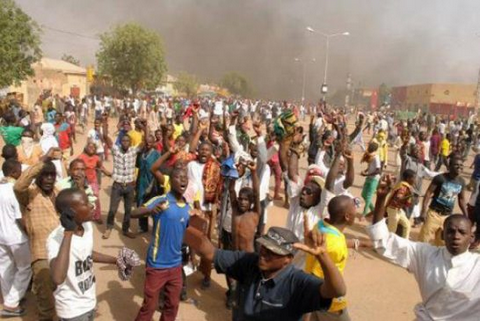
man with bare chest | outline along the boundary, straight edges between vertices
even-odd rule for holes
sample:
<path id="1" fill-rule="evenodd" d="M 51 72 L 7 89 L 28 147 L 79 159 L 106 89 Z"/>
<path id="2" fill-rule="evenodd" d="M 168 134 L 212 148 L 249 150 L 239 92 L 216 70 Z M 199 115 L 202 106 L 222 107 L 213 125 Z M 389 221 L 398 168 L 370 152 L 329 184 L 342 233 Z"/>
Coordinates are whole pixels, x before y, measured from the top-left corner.
<path id="1" fill-rule="evenodd" d="M 256 162 L 250 162 L 247 166 L 250 171 L 253 188 L 245 187 L 241 188 L 237 196 L 235 189 L 235 181 L 231 182 L 229 190 L 232 207 L 232 224 L 233 250 L 238 250 L 248 252 L 254 252 L 254 245 L 255 235 L 259 221 L 260 204 L 259 197 L 259 182 L 256 170 Z"/>

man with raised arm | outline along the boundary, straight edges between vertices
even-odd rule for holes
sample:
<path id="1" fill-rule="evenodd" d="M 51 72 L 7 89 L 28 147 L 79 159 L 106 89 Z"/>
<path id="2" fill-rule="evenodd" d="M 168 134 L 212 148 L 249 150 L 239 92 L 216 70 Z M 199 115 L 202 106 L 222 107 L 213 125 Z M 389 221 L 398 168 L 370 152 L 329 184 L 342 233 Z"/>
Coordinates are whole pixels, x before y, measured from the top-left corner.
<path id="1" fill-rule="evenodd" d="M 317 229 L 310 230 L 308 220 L 304 220 L 305 244 L 301 243 L 292 231 L 279 227 L 271 227 L 266 234 L 255 241 L 260 245 L 260 253 L 249 253 L 241 251 L 231 251 L 216 249 L 208 239 L 195 229 L 188 228 L 186 233 L 185 242 L 201 256 L 213 262 L 218 273 L 223 273 L 237 281 L 237 303 L 233 311 L 233 321 L 264 320 L 299 321 L 303 314 L 318 310 L 327 310 L 330 306 L 333 298 L 344 296 L 346 292 L 345 284 L 341 275 L 327 253 L 323 236 Z M 297 248 L 316 257 L 324 272 L 324 279 L 309 275 L 293 266 L 292 261 Z"/>
<path id="2" fill-rule="evenodd" d="M 443 223 L 443 237 L 446 247 L 437 247 L 426 243 L 416 242 L 400 237 L 389 231 L 384 218 L 385 214 L 385 200 L 392 187 L 392 180 L 391 176 L 384 176 L 377 190 L 377 197 L 373 220 L 373 224 L 367 228 L 368 232 L 374 243 L 374 247 L 378 253 L 398 265 L 405 268 L 414 275 L 419 287 L 422 300 L 415 308 L 416 320 L 421 321 L 444 320 L 452 320 L 473 321 L 479 319 L 480 311 L 480 255 L 469 252 L 469 247 L 474 238 L 471 223 L 466 216 L 458 214 L 450 215 Z"/>

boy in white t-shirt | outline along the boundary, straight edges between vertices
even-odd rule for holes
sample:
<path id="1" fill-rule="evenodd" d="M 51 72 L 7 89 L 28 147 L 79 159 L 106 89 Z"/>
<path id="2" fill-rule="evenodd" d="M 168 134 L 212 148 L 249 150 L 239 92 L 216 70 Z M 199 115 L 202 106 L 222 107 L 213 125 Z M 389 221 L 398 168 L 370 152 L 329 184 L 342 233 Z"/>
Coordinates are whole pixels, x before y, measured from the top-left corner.
<path id="1" fill-rule="evenodd" d="M 100 263 L 117 264 L 117 258 L 93 251 L 93 230 L 91 221 L 93 217 L 93 207 L 84 192 L 75 188 L 70 188 L 61 191 L 57 196 L 55 203 L 56 210 L 60 213 L 61 225 L 52 232 L 47 240 L 47 248 L 49 264 L 53 282 L 57 287 L 54 293 L 56 311 L 60 320 L 81 321 L 89 321 L 94 319 L 96 303 L 95 277 L 93 269 L 93 262 Z"/>
<path id="2" fill-rule="evenodd" d="M 21 165 L 17 160 L 9 159 L 2 166 L 2 170 L 5 177 L 0 181 L 0 195 L 2 195 L 2 200 L 0 203 L 0 277 L 1 291 L 3 299 L 3 309 L 0 313 L 1 317 L 11 317 L 20 316 L 25 313 L 25 309 L 19 305 L 20 301 L 24 296 L 29 284 L 32 275 L 31 266 L 31 258 L 28 239 L 21 225 L 20 221 L 22 217 L 19 204 L 14 193 L 13 186 L 15 181 L 20 177 L 21 171 Z"/>

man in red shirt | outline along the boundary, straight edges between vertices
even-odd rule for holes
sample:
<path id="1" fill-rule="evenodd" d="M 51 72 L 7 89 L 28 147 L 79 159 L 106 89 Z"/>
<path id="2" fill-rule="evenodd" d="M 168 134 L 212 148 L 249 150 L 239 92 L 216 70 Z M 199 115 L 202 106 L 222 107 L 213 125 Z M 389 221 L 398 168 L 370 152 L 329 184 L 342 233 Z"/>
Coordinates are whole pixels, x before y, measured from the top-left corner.
<path id="1" fill-rule="evenodd" d="M 59 148 L 61 149 L 63 155 L 63 159 L 65 168 L 68 168 L 68 158 L 74 154 L 72 136 L 72 130 L 70 125 L 66 122 L 62 113 L 57 113 L 55 116 L 55 122 L 54 126 L 56 131 L 56 136 L 59 144 Z"/>

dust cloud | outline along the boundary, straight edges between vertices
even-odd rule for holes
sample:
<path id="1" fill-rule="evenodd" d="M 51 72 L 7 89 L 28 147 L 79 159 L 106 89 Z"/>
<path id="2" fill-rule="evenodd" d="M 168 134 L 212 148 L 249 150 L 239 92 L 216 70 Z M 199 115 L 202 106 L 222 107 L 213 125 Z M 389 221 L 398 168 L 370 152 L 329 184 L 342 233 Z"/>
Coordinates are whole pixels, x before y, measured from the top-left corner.
<path id="1" fill-rule="evenodd" d="M 57 59 L 67 53 L 79 58 L 83 65 L 95 63 L 95 53 L 98 48 L 98 35 L 118 24 L 135 22 L 159 32 L 164 39 L 169 72 L 175 74 L 181 71 L 193 73 L 205 81 L 217 81 L 224 73 L 234 70 L 246 75 L 252 83 L 258 97 L 276 99 L 300 99 L 302 86 L 302 64 L 293 60 L 297 57 L 307 62 L 314 57 L 317 61 L 306 65 L 306 100 L 316 100 L 320 95 L 319 91 L 323 78 L 325 54 L 325 37 L 307 32 L 305 28 L 309 26 L 325 33 L 350 32 L 350 36 L 331 37 L 328 81 L 331 91 L 345 86 L 347 74 L 351 72 L 354 86 L 374 87 L 383 82 L 394 85 L 434 82 L 476 82 L 480 63 L 480 20 L 476 18 L 480 9 L 480 2 L 475 0 L 454 1 L 422 0 L 387 1 L 381 0 L 192 0 L 61 0 L 15 0 L 19 5 L 41 25 L 46 26 L 42 37 L 44 54 Z M 57 32 L 49 28 L 73 32 L 87 37 Z"/>

